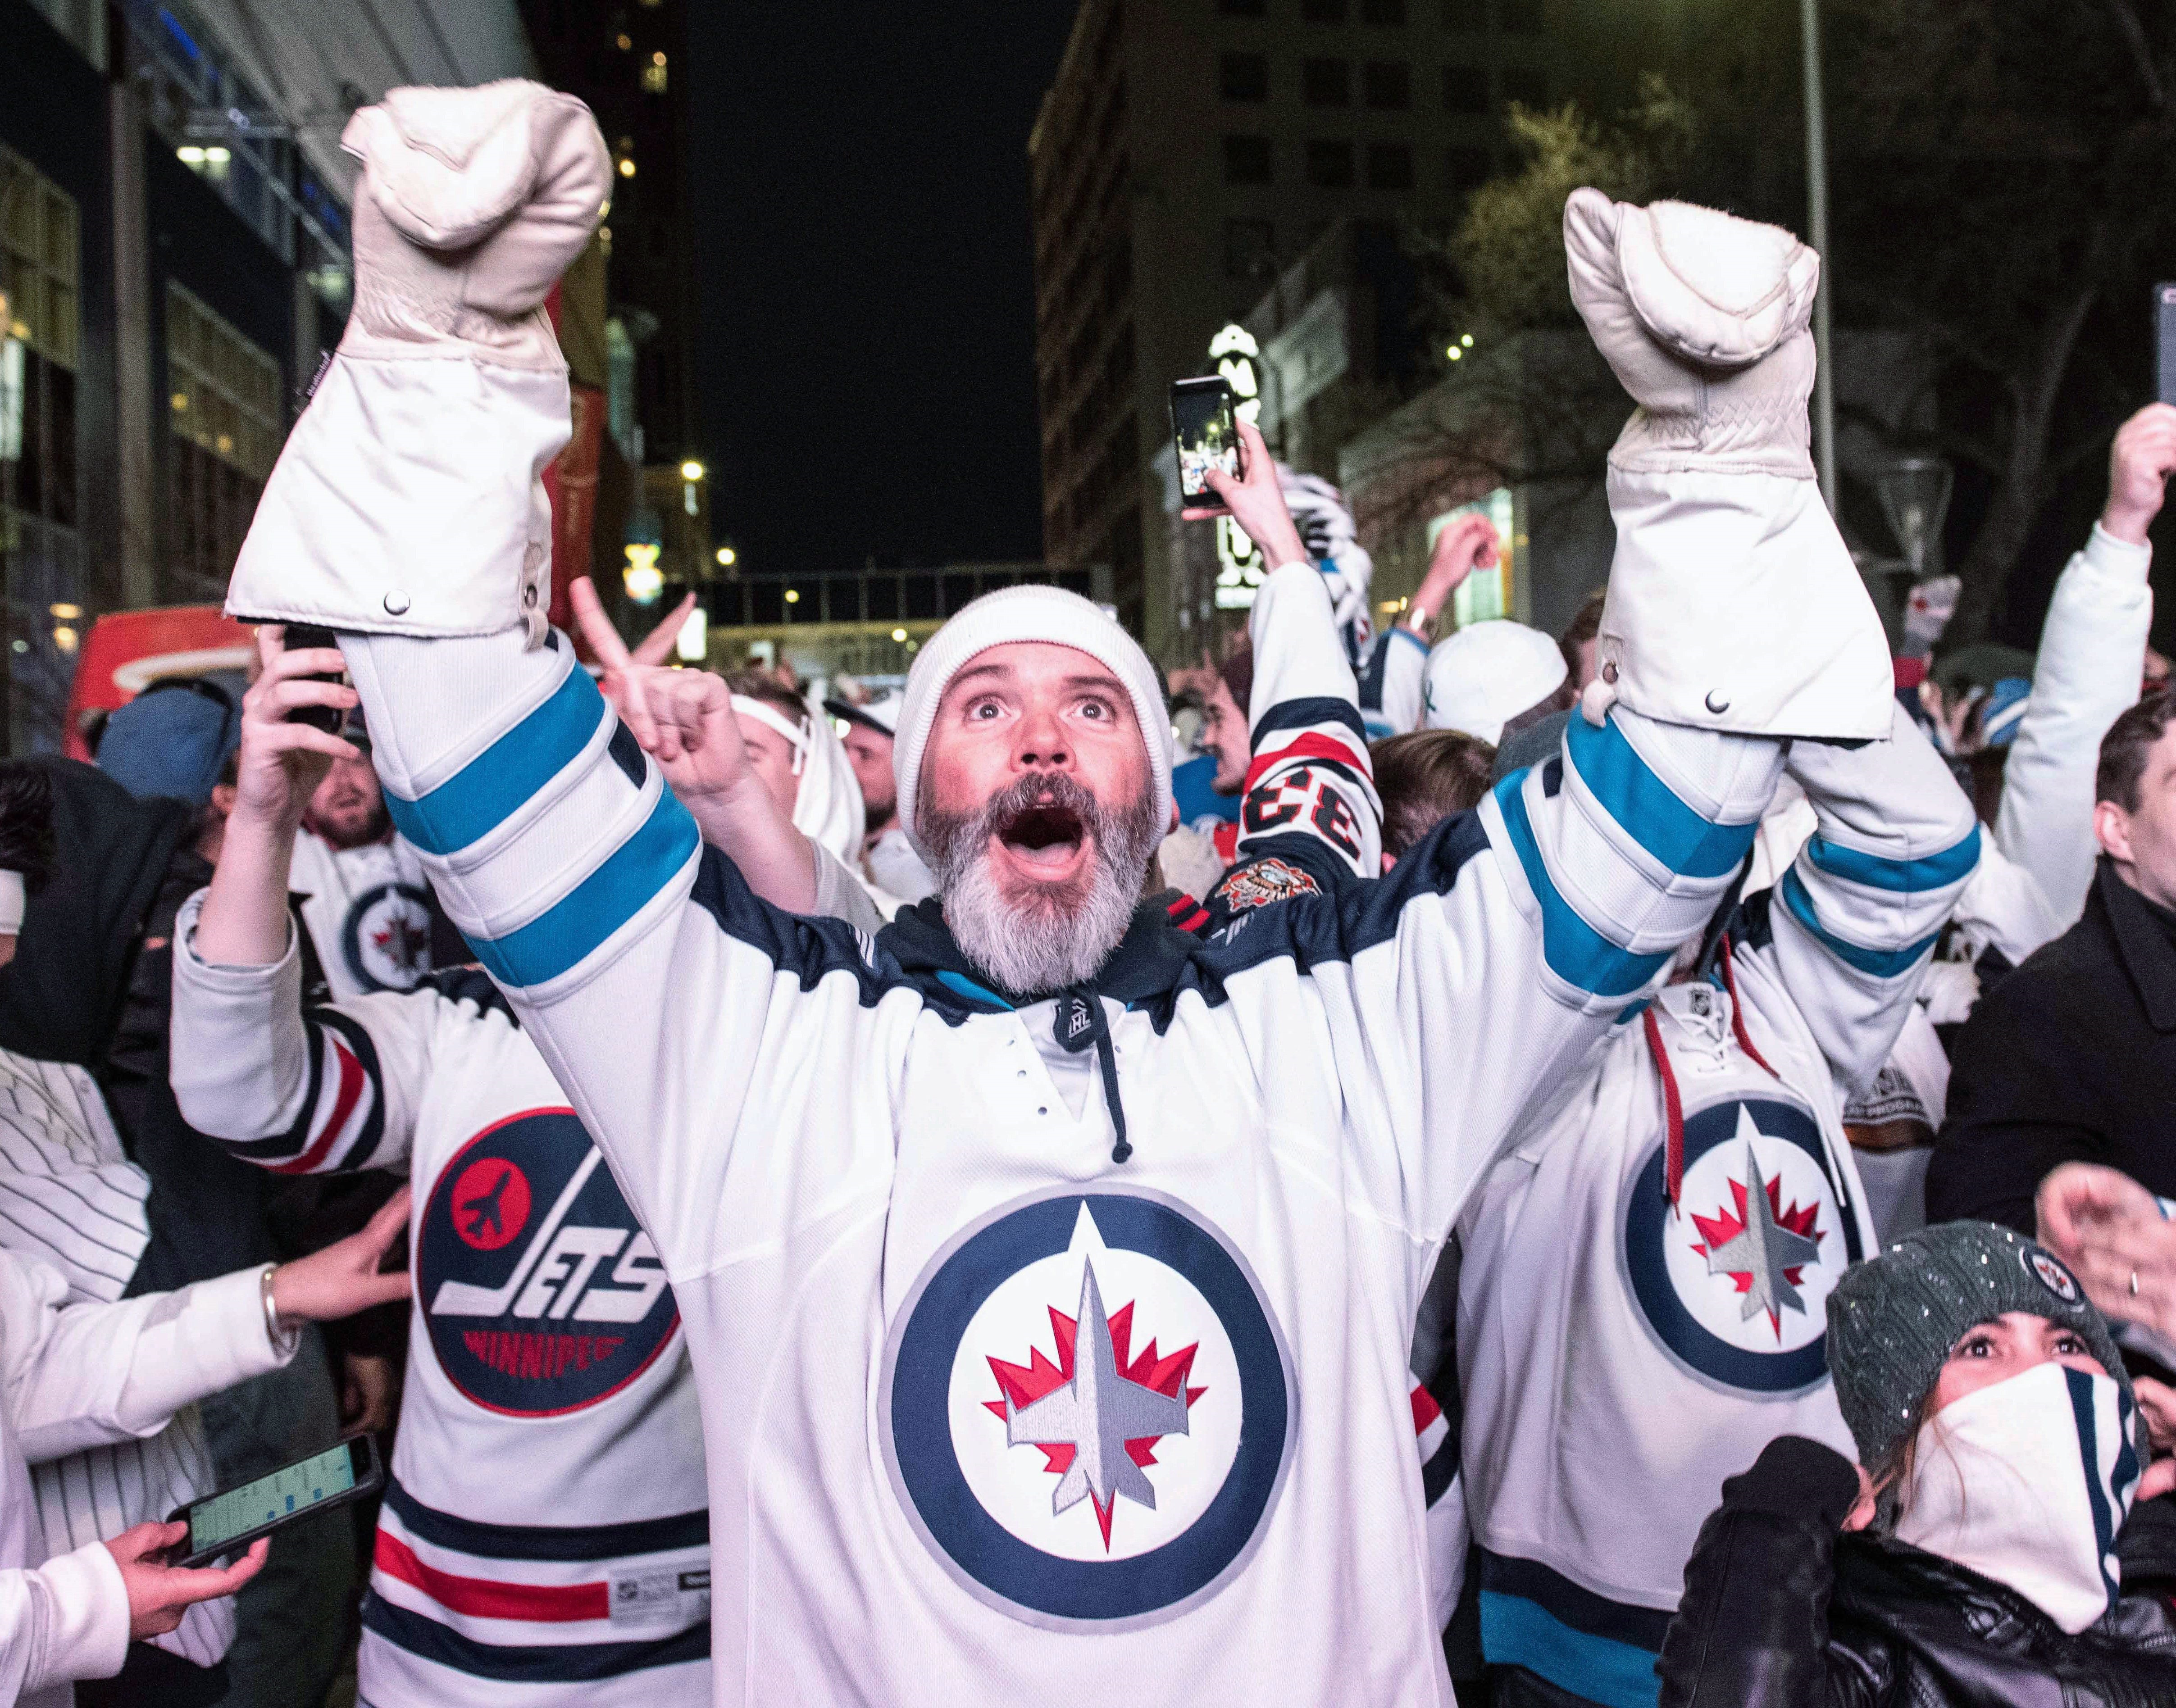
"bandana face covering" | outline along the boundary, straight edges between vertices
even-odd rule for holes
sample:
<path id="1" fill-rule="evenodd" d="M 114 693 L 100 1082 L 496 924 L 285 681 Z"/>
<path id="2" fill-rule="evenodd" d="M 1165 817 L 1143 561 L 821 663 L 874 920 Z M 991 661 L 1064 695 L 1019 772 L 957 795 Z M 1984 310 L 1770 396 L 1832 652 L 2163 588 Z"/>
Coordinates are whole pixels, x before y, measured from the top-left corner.
<path id="1" fill-rule="evenodd" d="M 2142 1471 L 2132 1443 L 2134 1412 L 2112 1377 L 2081 1373 L 2052 1362 L 1956 1400 L 1921 1426 L 1896 1532 L 1898 1538 L 2005 1584 L 2037 1605 L 2066 1633 L 2075 1635 L 2100 1618 L 2114 1600 L 2121 1573 L 2113 1547 Z"/>

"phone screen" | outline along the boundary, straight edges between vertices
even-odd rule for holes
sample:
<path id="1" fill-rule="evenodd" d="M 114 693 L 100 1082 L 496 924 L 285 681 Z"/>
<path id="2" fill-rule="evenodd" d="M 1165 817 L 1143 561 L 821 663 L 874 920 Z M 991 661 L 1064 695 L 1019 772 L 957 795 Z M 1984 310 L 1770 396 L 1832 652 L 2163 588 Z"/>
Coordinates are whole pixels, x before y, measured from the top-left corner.
<path id="1" fill-rule="evenodd" d="M 1204 477 L 1204 471 L 1213 464 L 1236 480 L 1240 476 L 1239 449 L 1233 414 L 1232 395 L 1227 383 L 1219 378 L 1175 382 L 1171 389 L 1170 403 L 1183 498 L 1189 501 L 1215 498 Z"/>
<path id="2" fill-rule="evenodd" d="M 355 1473 L 350 1443 L 344 1441 L 318 1454 L 280 1468 L 256 1480 L 194 1503 L 188 1508 L 189 1554 L 203 1554 L 247 1533 L 296 1513 L 305 1511 L 355 1488 Z"/>

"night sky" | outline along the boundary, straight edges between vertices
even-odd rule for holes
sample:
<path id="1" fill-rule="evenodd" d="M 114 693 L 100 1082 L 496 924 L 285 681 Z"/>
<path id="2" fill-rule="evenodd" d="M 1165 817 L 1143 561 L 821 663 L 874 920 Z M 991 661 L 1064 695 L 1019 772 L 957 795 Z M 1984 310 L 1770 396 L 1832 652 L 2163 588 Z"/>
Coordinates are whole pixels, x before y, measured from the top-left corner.
<path id="1" fill-rule="evenodd" d="M 857 3 L 693 5 L 690 13 L 699 431 L 716 471 L 716 530 L 738 545 L 745 568 L 813 571 L 862 565 L 1040 558 L 1042 543 L 1025 139 L 1063 50 L 1074 0 L 954 0 L 911 6 Z"/>

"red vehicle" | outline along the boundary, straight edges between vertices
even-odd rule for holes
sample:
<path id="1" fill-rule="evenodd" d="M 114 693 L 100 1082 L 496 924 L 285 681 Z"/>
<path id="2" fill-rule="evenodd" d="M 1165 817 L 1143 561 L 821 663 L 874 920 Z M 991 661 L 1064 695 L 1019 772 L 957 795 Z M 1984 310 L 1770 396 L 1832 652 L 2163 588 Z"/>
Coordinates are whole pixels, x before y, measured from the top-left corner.
<path id="1" fill-rule="evenodd" d="M 70 758 L 88 761 L 93 755 L 85 733 L 103 715 L 121 707 L 153 681 L 176 677 L 215 677 L 239 699 L 255 651 L 251 628 L 209 604 L 117 612 L 97 618 L 82 642 L 68 705 L 63 751 Z"/>

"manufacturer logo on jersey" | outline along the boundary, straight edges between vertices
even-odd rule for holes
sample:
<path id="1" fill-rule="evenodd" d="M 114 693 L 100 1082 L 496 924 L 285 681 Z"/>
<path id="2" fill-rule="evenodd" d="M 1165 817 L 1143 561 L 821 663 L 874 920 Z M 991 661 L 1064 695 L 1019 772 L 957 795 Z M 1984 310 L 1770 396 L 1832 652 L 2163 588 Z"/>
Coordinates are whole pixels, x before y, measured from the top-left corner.
<path id="1" fill-rule="evenodd" d="M 2020 1256 L 2028 1272 L 2064 1303 L 2074 1305 L 2079 1302 L 2080 1292 L 2076 1282 L 2065 1268 L 2048 1253 L 2036 1248 L 2021 1248 Z"/>
<path id="2" fill-rule="evenodd" d="M 1621 1221 L 1624 1261 L 1632 1294 L 1665 1352 L 1695 1375 L 1727 1388 L 1769 1396 L 1803 1391 L 1825 1379 L 1825 1299 L 1849 1264 L 1861 1257 L 1857 1227 L 1830 1172 L 1819 1129 L 1808 1111 L 1779 1098 L 1729 1098 L 1685 1116 L 1683 1185 L 1674 1210 L 1666 1196 L 1664 1146 L 1658 1143 L 1629 1189 Z"/>
<path id="3" fill-rule="evenodd" d="M 428 969 L 431 937 L 427 892 L 416 885 L 391 882 L 365 891 L 350 907 L 342 927 L 343 953 L 351 974 L 366 991 L 411 990 Z"/>
<path id="4" fill-rule="evenodd" d="M 547 1108 L 512 1116 L 477 1134 L 440 1171 L 424 1211 L 416 1257 L 416 1286 L 438 1365 L 461 1393 L 485 1409 L 513 1416 L 552 1417 L 597 1403 L 623 1388 L 657 1359 L 677 1330 L 679 1314 L 649 1235 L 639 1227 L 590 1138 L 571 1110 Z"/>
<path id="5" fill-rule="evenodd" d="M 1111 1631 L 1162 1622 L 1212 1595 L 1245 1566 L 1269 1520 L 1295 1440 L 1297 1395 L 1289 1353 L 1255 1277 L 1228 1241 L 1188 1208 L 1160 1193 L 1102 1189 L 1036 1195 L 1000 1208 L 955 1237 L 927 1266 L 894 1322 L 886 1352 L 879 1417 L 895 1488 L 911 1521 L 940 1564 L 969 1594 L 1021 1621 L 1053 1629 Z"/>
<path id="6" fill-rule="evenodd" d="M 1300 895 L 1320 894 L 1319 885 L 1311 873 L 1273 857 L 1255 861 L 1238 868 L 1222 880 L 1214 893 L 1232 911 L 1255 908 Z"/>

